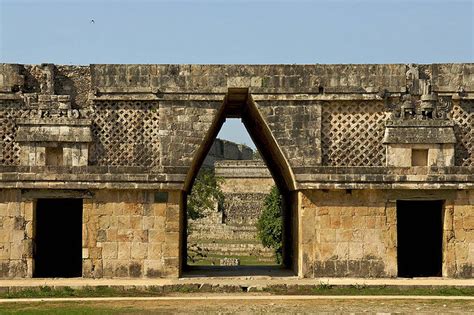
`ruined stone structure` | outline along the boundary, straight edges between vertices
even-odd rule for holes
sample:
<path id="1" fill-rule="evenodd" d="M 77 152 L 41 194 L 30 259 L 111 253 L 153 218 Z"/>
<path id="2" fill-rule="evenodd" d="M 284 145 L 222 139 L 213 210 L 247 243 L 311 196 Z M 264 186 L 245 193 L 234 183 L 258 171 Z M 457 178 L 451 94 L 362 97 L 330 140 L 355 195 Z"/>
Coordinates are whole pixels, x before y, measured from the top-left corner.
<path id="1" fill-rule="evenodd" d="M 214 162 L 215 175 L 221 180 L 221 188 L 224 195 L 224 202 L 223 209 L 219 210 L 216 202 L 215 208 L 205 213 L 204 217 L 190 222 L 190 233 L 188 237 L 188 244 L 196 245 L 203 249 L 206 255 L 203 259 L 209 260 L 213 257 L 226 256 L 234 256 L 245 257 L 252 264 L 272 264 L 276 263 L 274 252 L 271 248 L 264 248 L 257 236 L 257 229 L 256 224 L 263 208 L 264 199 L 274 184 L 272 177 L 264 162 L 260 159 L 250 160 L 233 159 Z M 240 157 L 238 154 L 233 157 Z M 213 147 L 219 145 L 215 143 Z"/>
<path id="2" fill-rule="evenodd" d="M 212 145 L 203 163 L 204 167 L 214 168 L 215 161 L 228 160 L 249 160 L 253 159 L 254 151 L 249 147 L 243 144 L 239 144 L 229 141 L 217 138 Z"/>
<path id="3" fill-rule="evenodd" d="M 301 277 L 339 276 L 363 277 L 434 276 L 473 278 L 474 272 L 474 130 L 474 64 L 388 65 L 106 65 L 72 66 L 1 64 L 0 72 L 0 276 L 6 278 L 68 276 L 97 277 L 179 277 L 185 268 L 185 198 L 225 118 L 240 116 L 285 197 L 284 238 L 284 263 Z"/>

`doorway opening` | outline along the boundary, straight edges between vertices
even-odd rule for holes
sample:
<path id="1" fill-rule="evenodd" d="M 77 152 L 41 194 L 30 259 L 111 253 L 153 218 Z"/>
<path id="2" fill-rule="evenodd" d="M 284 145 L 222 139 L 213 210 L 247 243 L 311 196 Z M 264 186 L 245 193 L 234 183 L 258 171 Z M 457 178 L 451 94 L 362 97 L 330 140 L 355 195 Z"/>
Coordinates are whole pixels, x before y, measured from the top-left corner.
<path id="1" fill-rule="evenodd" d="M 186 235 L 183 235 L 183 263 L 182 268 L 188 276 L 197 275 L 224 275 L 228 276 L 251 275 L 293 275 L 294 264 L 293 217 L 292 210 L 288 201 L 294 182 L 289 166 L 251 97 L 246 89 L 230 89 L 220 110 L 195 160 L 186 182 L 187 198 L 185 216 Z M 272 196 L 272 190 L 274 199 L 280 202 L 271 216 L 264 205 L 266 200 Z M 271 245 L 264 238 L 265 228 L 272 224 L 275 232 L 271 235 L 276 242 Z M 202 199 L 206 194 L 210 197 L 208 201 Z"/>
<path id="2" fill-rule="evenodd" d="M 82 221 L 83 203 L 82 199 L 38 199 L 36 203 L 35 216 L 35 245 L 34 258 L 35 266 L 33 276 L 39 278 L 49 278 L 58 277 L 65 278 L 82 276 Z"/>
<path id="3" fill-rule="evenodd" d="M 397 224 L 398 246 L 397 250 L 398 272 L 398 277 L 437 277 L 442 275 L 442 239 L 443 201 L 397 201 Z"/>

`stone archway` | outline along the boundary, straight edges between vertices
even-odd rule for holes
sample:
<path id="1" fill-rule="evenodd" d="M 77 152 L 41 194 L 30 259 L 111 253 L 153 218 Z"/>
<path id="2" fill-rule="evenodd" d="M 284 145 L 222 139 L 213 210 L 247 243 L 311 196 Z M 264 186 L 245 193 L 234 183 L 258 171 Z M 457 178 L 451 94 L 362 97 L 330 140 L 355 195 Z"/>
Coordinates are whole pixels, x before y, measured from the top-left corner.
<path id="1" fill-rule="evenodd" d="M 184 187 L 183 213 L 181 255 L 181 269 L 186 269 L 186 232 L 187 228 L 186 207 L 186 197 L 190 192 L 196 176 L 221 128 L 227 118 L 241 118 L 246 129 L 261 155 L 283 197 L 284 206 L 283 221 L 283 266 L 287 269 L 291 269 L 294 273 L 298 273 L 298 239 L 297 235 L 298 229 L 298 216 L 297 211 L 298 207 L 295 189 L 295 178 L 289 163 L 280 148 L 277 142 L 247 88 L 230 88 L 210 127 L 204 140 L 195 154 L 190 168 L 186 176 Z"/>

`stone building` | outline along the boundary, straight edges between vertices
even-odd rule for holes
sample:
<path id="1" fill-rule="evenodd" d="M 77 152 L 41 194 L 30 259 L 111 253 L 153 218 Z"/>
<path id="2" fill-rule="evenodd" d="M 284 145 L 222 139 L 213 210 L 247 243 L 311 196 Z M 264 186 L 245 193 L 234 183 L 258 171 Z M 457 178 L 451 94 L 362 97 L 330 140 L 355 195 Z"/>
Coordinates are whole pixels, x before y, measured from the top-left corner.
<path id="1" fill-rule="evenodd" d="M 188 222 L 190 229 L 188 237 L 188 245 L 195 245 L 202 249 L 206 256 L 201 259 L 211 261 L 217 265 L 219 258 L 236 256 L 243 259 L 241 264 L 246 265 L 265 264 L 269 265 L 276 263 L 274 251 L 263 246 L 257 236 L 257 229 L 256 224 L 263 208 L 264 200 L 274 183 L 273 179 L 264 162 L 259 159 L 240 159 L 241 155 L 234 155 L 235 159 L 216 161 L 213 166 L 217 177 L 221 180 L 220 186 L 224 196 L 224 206 L 218 210 L 217 201 L 214 209 L 207 211 L 202 218 Z"/>
<path id="2" fill-rule="evenodd" d="M 241 118 L 285 198 L 283 258 L 287 267 L 300 277 L 388 277 L 435 276 L 472 278 L 474 274 L 474 130 L 474 64 L 380 65 L 107 65 L 74 66 L 0 64 L 0 277 L 176 277 L 185 274 L 186 222 L 185 201 L 197 172 L 226 118 Z"/>
<path id="3" fill-rule="evenodd" d="M 213 143 L 203 162 L 203 167 L 214 168 L 216 161 L 227 160 L 249 160 L 253 159 L 254 151 L 249 147 L 247 145 L 235 143 L 227 140 L 217 138 Z"/>

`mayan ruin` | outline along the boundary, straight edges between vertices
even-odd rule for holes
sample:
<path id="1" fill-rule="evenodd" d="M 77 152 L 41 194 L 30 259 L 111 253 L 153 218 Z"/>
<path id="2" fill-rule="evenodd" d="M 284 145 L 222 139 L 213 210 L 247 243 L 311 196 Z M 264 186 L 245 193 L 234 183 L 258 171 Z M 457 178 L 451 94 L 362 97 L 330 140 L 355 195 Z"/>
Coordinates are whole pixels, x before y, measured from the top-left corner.
<path id="1" fill-rule="evenodd" d="M 300 278 L 336 277 L 369 278 L 443 277 L 472 279 L 474 275 L 474 63 L 445 64 L 188 65 L 122 64 L 63 65 L 47 64 L 0 64 L 0 278 L 174 278 L 185 276 L 189 268 L 186 257 L 188 223 L 186 202 L 198 172 L 203 165 L 213 165 L 217 175 L 227 178 L 222 190 L 227 197 L 227 212 L 217 213 L 216 226 L 193 237 L 203 244 L 215 234 L 238 230 L 245 236 L 244 226 L 254 227 L 256 205 L 232 213 L 232 200 L 250 203 L 260 199 L 275 183 L 283 197 L 283 269 Z M 252 150 L 216 142 L 219 131 L 226 119 L 241 119 L 263 159 L 252 160 Z"/>

